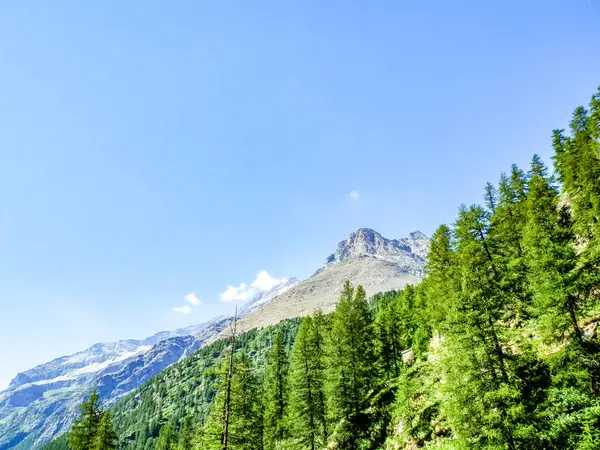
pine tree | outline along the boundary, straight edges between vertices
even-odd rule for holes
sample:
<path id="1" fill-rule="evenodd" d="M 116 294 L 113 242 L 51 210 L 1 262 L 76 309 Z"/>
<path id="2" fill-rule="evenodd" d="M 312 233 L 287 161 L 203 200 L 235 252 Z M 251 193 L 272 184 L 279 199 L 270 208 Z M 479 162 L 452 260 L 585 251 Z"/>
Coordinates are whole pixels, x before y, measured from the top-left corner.
<path id="1" fill-rule="evenodd" d="M 375 341 L 375 349 L 380 369 L 384 378 L 389 379 L 399 376 L 402 347 L 398 338 L 400 330 L 395 299 L 385 298 L 380 300 L 377 306 L 378 308 L 373 327 L 376 338 Z"/>
<path id="2" fill-rule="evenodd" d="M 245 352 L 241 352 L 236 362 L 235 370 L 233 379 L 232 396 L 232 411 L 231 435 L 230 439 L 231 443 L 231 449 L 236 450 L 262 450 L 263 446 L 263 415 L 262 392 L 259 381 L 252 364 L 248 356 Z"/>
<path id="3" fill-rule="evenodd" d="M 432 328 L 440 331 L 447 323 L 447 312 L 453 308 L 454 304 L 453 298 L 459 290 L 455 273 L 457 269 L 457 265 L 455 262 L 456 256 L 453 247 L 453 231 L 448 225 L 441 225 L 435 232 L 431 238 L 430 247 L 428 254 L 428 263 L 425 269 L 426 277 L 421 284 L 423 290 L 427 299 L 426 314 Z"/>
<path id="4" fill-rule="evenodd" d="M 440 280 L 447 285 L 441 292 L 447 292 L 442 330 L 445 350 L 442 365 L 447 371 L 442 389 L 446 399 L 441 406 L 461 441 L 466 445 L 470 442 L 480 448 L 535 448 L 539 441 L 531 411 L 539 399 L 529 394 L 522 373 L 544 380 L 544 368 L 529 351 L 527 344 L 523 344 L 518 354 L 510 347 L 514 334 L 506 318 L 514 317 L 514 311 L 520 305 L 515 294 L 520 289 L 506 281 L 512 274 L 510 267 L 511 258 L 505 251 L 511 238 L 510 233 L 498 233 L 494 228 L 496 215 L 502 206 L 499 200 L 493 211 L 476 205 L 461 208 L 454 230 L 452 269 L 433 269 L 434 280 Z"/>
<path id="5" fill-rule="evenodd" d="M 230 346 L 225 353 L 216 370 L 205 372 L 204 377 L 214 376 L 216 378 L 215 387 L 216 392 L 212 404 L 210 411 L 198 433 L 197 442 L 197 447 L 208 450 L 216 450 L 223 449 L 223 441 L 225 418 L 231 422 L 231 406 L 233 399 L 232 390 L 235 365 L 235 356 L 232 352 L 232 348 Z M 229 425 L 227 431 L 227 446 L 229 446 Z"/>
<path id="6" fill-rule="evenodd" d="M 237 306 L 236 306 L 234 322 L 231 337 L 231 344 L 228 357 L 228 363 L 227 370 L 225 373 L 224 388 L 225 386 L 224 399 L 222 409 L 222 419 L 221 446 L 222 450 L 227 450 L 229 446 L 229 439 L 232 404 L 232 391 L 234 372 L 235 367 L 234 363 L 237 326 Z"/>
<path id="7" fill-rule="evenodd" d="M 355 293 L 351 284 L 346 282 L 342 290 L 340 300 L 333 315 L 330 337 L 328 387 L 329 385 L 330 409 L 333 420 L 338 423 L 338 431 L 335 438 L 339 448 L 356 449 L 365 430 L 368 425 L 365 420 L 364 411 L 369 404 L 368 397 L 375 379 L 375 361 L 373 340 L 372 319 L 366 299 L 366 294 L 362 286 L 358 286 Z"/>
<path id="8" fill-rule="evenodd" d="M 417 297 L 416 290 L 411 286 L 407 286 L 405 289 L 393 296 L 384 296 L 378 303 L 374 324 L 375 340 L 375 348 L 379 369 L 384 379 L 388 380 L 398 377 L 403 364 L 402 355 L 403 351 L 411 349 L 415 332 L 418 327 L 423 325 L 414 314 L 414 301 Z M 428 336 L 421 338 L 427 340 Z"/>
<path id="9" fill-rule="evenodd" d="M 180 429 L 179 433 L 179 437 L 177 446 L 177 450 L 192 450 L 193 446 L 193 425 L 191 416 L 188 416 L 183 419 Z"/>
<path id="10" fill-rule="evenodd" d="M 265 382 L 264 399 L 264 446 L 266 450 L 274 450 L 278 441 L 282 441 L 287 437 L 287 433 L 285 421 L 285 416 L 287 408 L 287 380 L 289 363 L 285 348 L 285 344 L 283 335 L 280 329 L 276 335 L 273 347 L 270 353 Z"/>
<path id="11" fill-rule="evenodd" d="M 230 371 L 230 348 L 217 373 L 218 380 L 216 396 L 209 414 L 198 436 L 198 445 L 204 450 L 215 450 L 223 448 L 223 438 L 224 418 L 223 413 L 227 400 L 229 403 L 227 419 L 227 448 L 233 450 L 261 450 L 263 446 L 263 426 L 262 393 L 257 376 L 254 372 L 252 364 L 245 352 L 235 353 Z M 232 377 L 227 376 L 230 372 Z"/>
<path id="12" fill-rule="evenodd" d="M 102 411 L 100 405 L 100 399 L 97 391 L 94 390 L 80 407 L 80 416 L 75 422 L 69 434 L 68 441 L 70 450 L 89 450 L 93 447 L 95 438 L 102 415 Z"/>
<path id="13" fill-rule="evenodd" d="M 115 433 L 112 421 L 112 417 L 110 411 L 105 411 L 102 415 L 98 427 L 97 432 L 94 438 L 92 450 L 113 450 L 117 448 L 118 441 L 116 433 Z"/>
<path id="14" fill-rule="evenodd" d="M 556 170 L 568 196 L 568 200 L 573 210 L 574 225 L 578 235 L 587 240 L 592 239 L 598 234 L 598 228 L 600 222 L 600 87 L 598 93 L 592 97 L 589 111 L 582 107 L 575 108 L 570 126 L 571 136 L 565 136 L 563 130 L 554 130 L 553 141 L 555 152 L 554 158 Z"/>
<path id="15" fill-rule="evenodd" d="M 314 320 L 311 316 L 304 319 L 298 331 L 291 354 L 290 379 L 290 410 L 289 417 L 293 446 L 298 449 L 308 449 L 313 450 L 325 447 L 327 443 L 327 427 L 324 397 L 324 376 L 322 364 L 322 339 L 318 322 L 322 320 L 322 314 L 316 314 Z"/>
<path id="16" fill-rule="evenodd" d="M 171 424 L 167 421 L 160 429 L 159 435 L 156 443 L 155 450 L 174 450 L 176 442 L 176 434 Z"/>
<path id="17" fill-rule="evenodd" d="M 313 315 L 312 330 L 310 341 L 314 350 L 313 363 L 315 385 L 315 389 L 317 393 L 316 412 L 317 422 L 320 426 L 317 435 L 321 435 L 324 445 L 328 442 L 330 425 L 328 421 L 327 402 L 325 387 L 326 379 L 326 371 L 325 367 L 326 361 L 326 339 L 329 328 L 329 322 L 327 318 L 319 308 Z"/>
<path id="18" fill-rule="evenodd" d="M 581 341 L 583 335 L 579 325 L 581 298 L 571 289 L 575 282 L 573 278 L 575 268 L 577 264 L 577 256 L 573 245 L 574 235 L 572 231 L 569 211 L 565 205 L 559 206 L 559 193 L 540 158 L 535 155 L 529 175 L 529 195 L 527 203 L 528 222 L 525 231 L 525 241 L 528 264 L 531 268 L 529 275 L 529 281 L 534 291 L 535 309 L 538 316 L 542 318 L 542 330 L 546 338 L 551 340 L 569 330 L 577 341 Z"/>
<path id="19" fill-rule="evenodd" d="M 600 283 L 600 89 L 592 98 L 589 111 L 582 107 L 576 108 L 570 125 L 571 135 L 567 137 L 562 130 L 555 130 L 553 140 L 555 151 L 554 161 L 559 180 L 562 184 L 564 193 L 562 203 L 572 211 L 570 218 L 576 239 L 577 256 L 578 262 L 573 274 L 572 291 L 577 291 L 577 298 L 598 302 L 600 298 L 598 287 Z"/>
<path id="20" fill-rule="evenodd" d="M 499 193 L 497 205 L 490 218 L 490 234 L 489 239 L 495 243 L 496 251 L 496 262 L 502 272 L 498 283 L 507 297 L 511 307 L 506 309 L 503 320 L 512 322 L 516 326 L 522 326 L 528 317 L 528 311 L 531 301 L 531 295 L 526 274 L 528 270 L 524 256 L 523 247 L 523 237 L 526 221 L 527 180 L 522 170 L 513 164 L 510 176 L 502 175 L 499 186 Z"/>

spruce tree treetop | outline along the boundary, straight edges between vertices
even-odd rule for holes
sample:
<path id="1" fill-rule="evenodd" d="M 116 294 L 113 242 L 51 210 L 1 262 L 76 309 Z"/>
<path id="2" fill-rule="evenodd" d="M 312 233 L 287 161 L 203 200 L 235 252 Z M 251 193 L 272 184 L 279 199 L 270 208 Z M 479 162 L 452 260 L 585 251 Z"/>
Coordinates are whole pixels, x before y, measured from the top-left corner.
<path id="1" fill-rule="evenodd" d="M 89 450 L 93 447 L 94 441 L 102 415 L 102 411 L 100 405 L 100 399 L 97 391 L 94 389 L 85 402 L 80 407 L 80 417 L 76 419 L 68 438 L 69 446 L 70 450 Z"/>

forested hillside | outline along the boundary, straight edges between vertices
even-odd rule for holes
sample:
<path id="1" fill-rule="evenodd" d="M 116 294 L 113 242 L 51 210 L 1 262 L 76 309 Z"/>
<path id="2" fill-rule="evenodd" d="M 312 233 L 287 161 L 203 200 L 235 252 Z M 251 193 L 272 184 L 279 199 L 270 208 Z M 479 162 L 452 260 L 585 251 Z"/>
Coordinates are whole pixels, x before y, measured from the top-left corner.
<path id="1" fill-rule="evenodd" d="M 299 322 L 293 321 L 238 336 L 234 344 L 227 339 L 216 342 L 169 369 L 119 403 L 112 413 L 120 449 L 374 449 L 559 449 L 590 450 L 600 448 L 600 348 L 596 329 L 600 315 L 600 92 L 593 97 L 589 109 L 576 108 L 569 133 L 554 131 L 554 175 L 537 155 L 525 169 L 514 166 L 495 183 L 485 186 L 482 205 L 461 206 L 453 224 L 440 226 L 433 237 L 424 281 L 401 291 L 375 295 L 369 302 L 364 288 L 346 283 L 335 311 L 328 316 L 318 313 Z M 67 448 L 65 437 L 48 448 Z"/>

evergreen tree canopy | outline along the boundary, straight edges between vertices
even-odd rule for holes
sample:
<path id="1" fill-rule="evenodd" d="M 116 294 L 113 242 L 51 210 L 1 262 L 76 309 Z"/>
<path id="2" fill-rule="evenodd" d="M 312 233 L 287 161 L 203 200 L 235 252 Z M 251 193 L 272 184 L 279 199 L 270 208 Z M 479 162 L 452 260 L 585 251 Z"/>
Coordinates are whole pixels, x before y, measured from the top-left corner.
<path id="1" fill-rule="evenodd" d="M 80 406 L 80 416 L 75 422 L 69 435 L 68 444 L 70 450 L 89 450 L 93 448 L 94 444 L 94 439 L 101 421 L 102 415 L 102 411 L 100 405 L 100 397 L 95 389 L 89 396 L 87 400 Z"/>

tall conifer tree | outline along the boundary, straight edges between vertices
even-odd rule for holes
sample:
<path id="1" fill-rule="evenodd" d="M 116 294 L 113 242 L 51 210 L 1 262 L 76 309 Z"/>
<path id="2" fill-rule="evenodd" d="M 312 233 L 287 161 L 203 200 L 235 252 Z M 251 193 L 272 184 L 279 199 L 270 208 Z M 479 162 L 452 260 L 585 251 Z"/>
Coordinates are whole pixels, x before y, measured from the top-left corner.
<path id="1" fill-rule="evenodd" d="M 335 437 L 339 448 L 348 449 L 357 449 L 366 426 L 363 413 L 369 403 L 368 398 L 369 392 L 375 382 L 375 360 L 373 340 L 372 319 L 363 287 L 359 285 L 355 292 L 350 282 L 345 282 L 340 299 L 333 316 L 330 334 L 329 365 L 329 389 L 331 405 L 331 414 L 334 421 L 338 423 L 338 429 Z"/>
<path id="2" fill-rule="evenodd" d="M 289 415 L 291 438 L 294 448 L 315 450 L 325 447 L 327 443 L 327 431 L 326 414 L 324 400 L 324 378 L 323 369 L 320 363 L 322 357 L 319 342 L 318 330 L 312 317 L 306 317 L 301 324 L 292 350 L 290 372 L 290 410 Z"/>
<path id="3" fill-rule="evenodd" d="M 80 417 L 75 422 L 69 435 L 68 440 L 70 450 L 89 450 L 93 447 L 95 438 L 102 415 L 102 411 L 100 405 L 100 399 L 97 391 L 93 390 L 87 400 L 80 406 Z"/>
<path id="4" fill-rule="evenodd" d="M 92 450 L 114 450 L 117 448 L 118 442 L 117 436 L 113 427 L 112 418 L 110 411 L 105 411 L 102 415 L 97 430 L 97 432 L 94 438 Z"/>
<path id="5" fill-rule="evenodd" d="M 278 441 L 283 441 L 287 436 L 285 417 L 288 402 L 287 395 L 288 357 L 286 353 L 283 333 L 279 330 L 275 337 L 274 344 L 269 356 L 269 361 L 265 380 L 264 401 L 264 442 L 265 450 L 274 450 Z"/>

